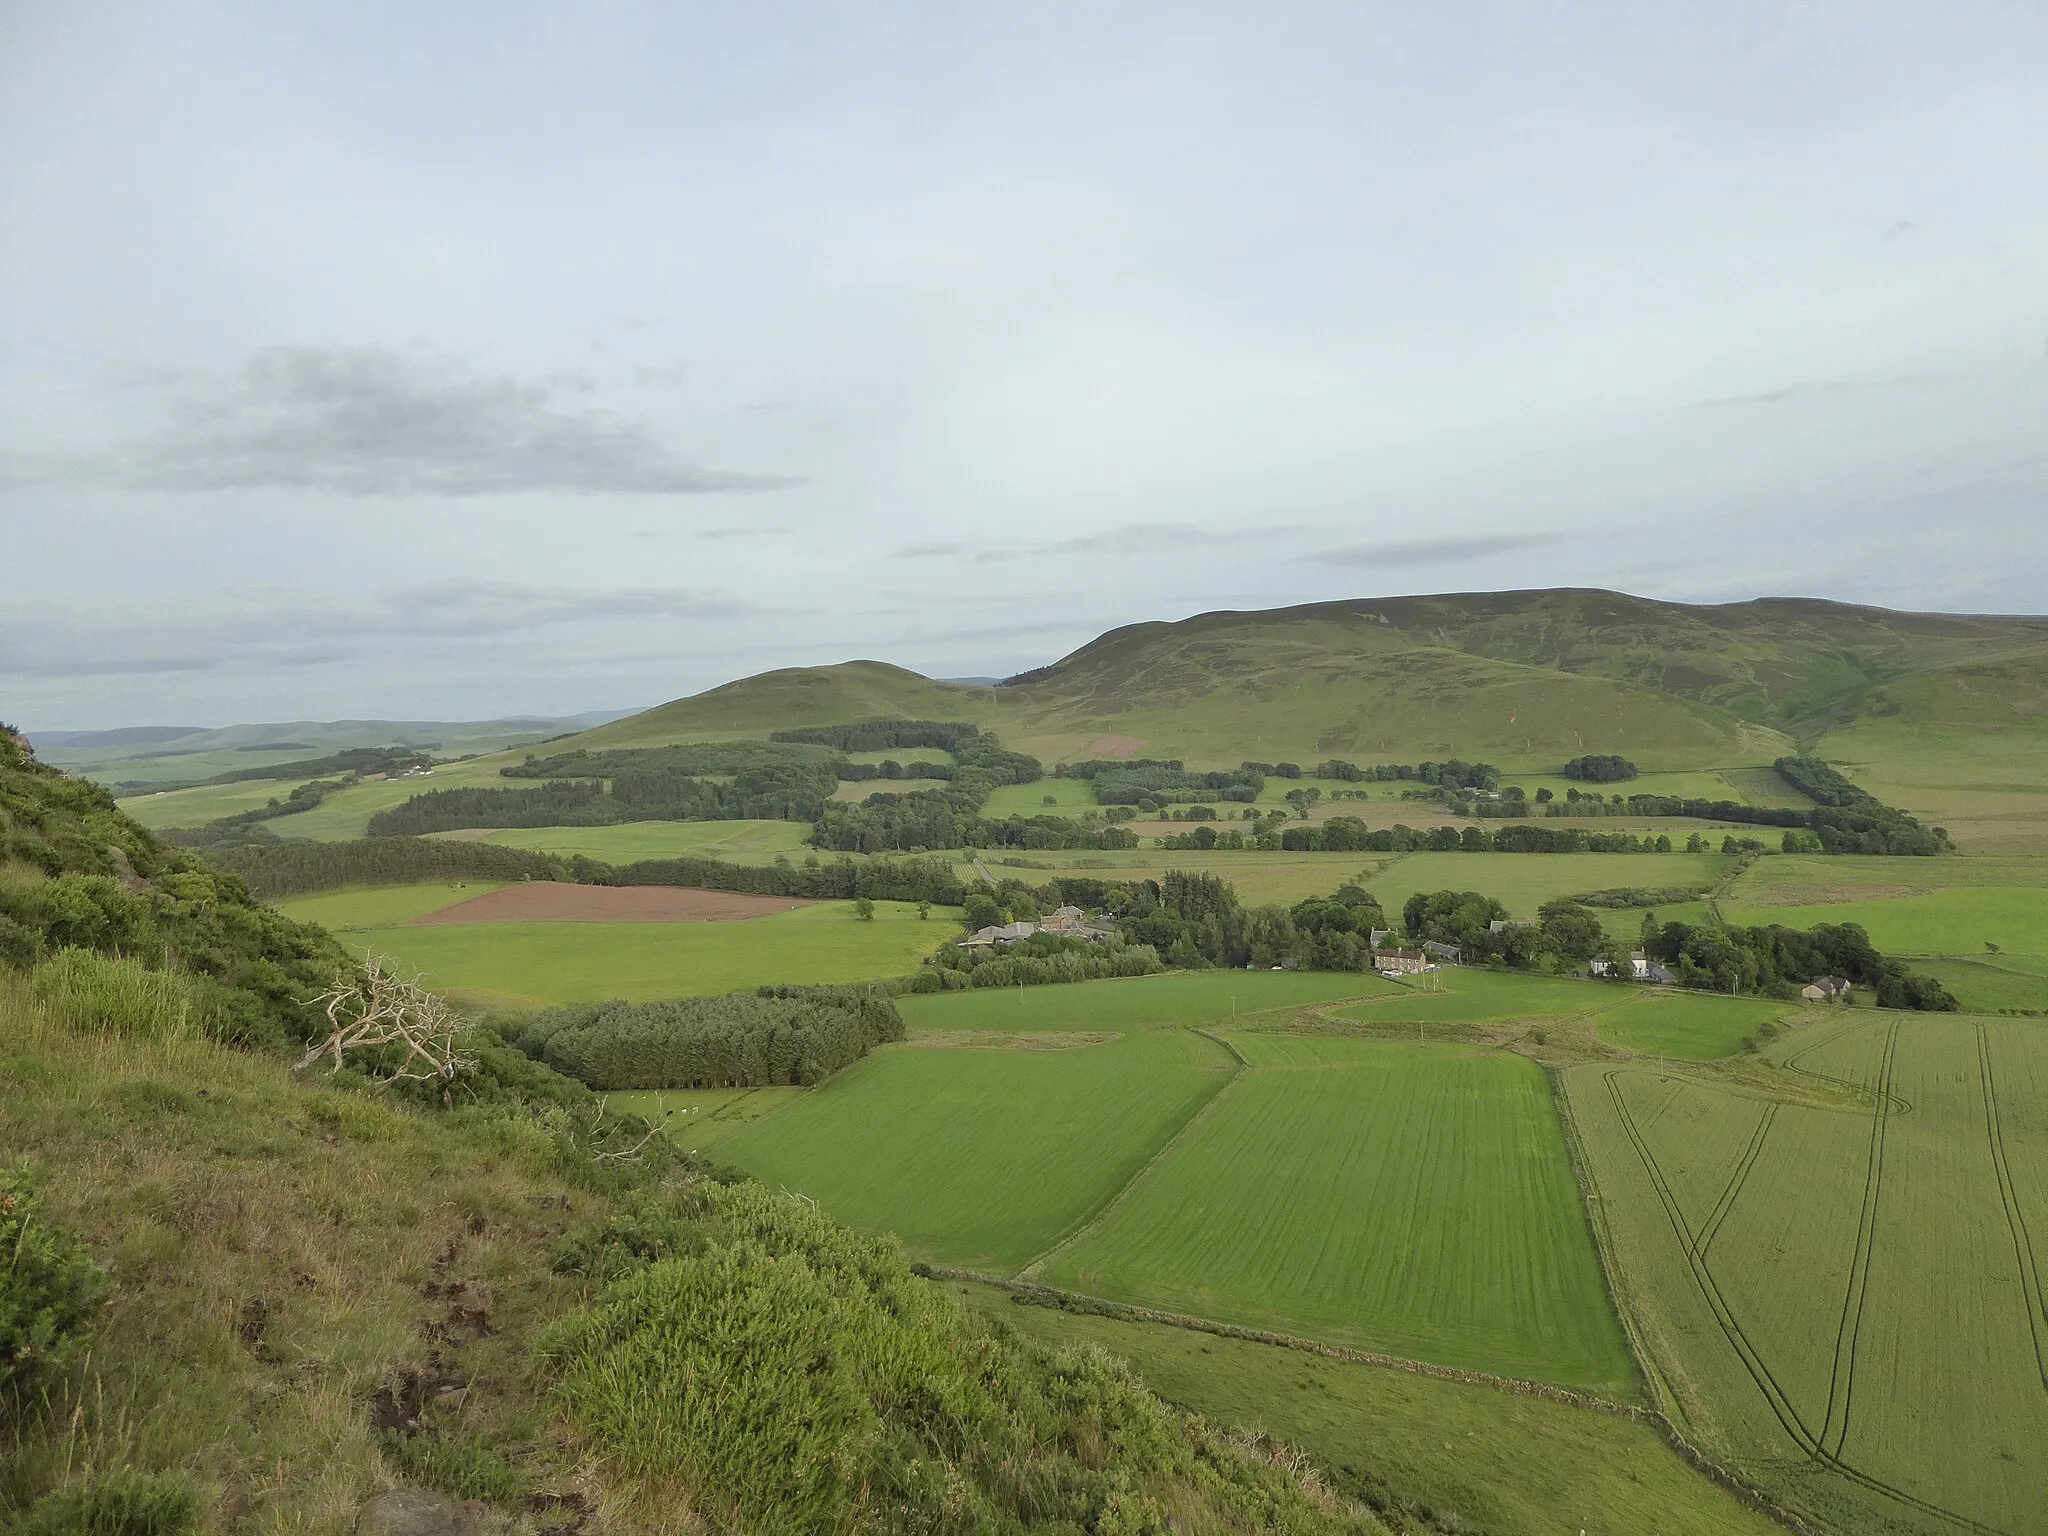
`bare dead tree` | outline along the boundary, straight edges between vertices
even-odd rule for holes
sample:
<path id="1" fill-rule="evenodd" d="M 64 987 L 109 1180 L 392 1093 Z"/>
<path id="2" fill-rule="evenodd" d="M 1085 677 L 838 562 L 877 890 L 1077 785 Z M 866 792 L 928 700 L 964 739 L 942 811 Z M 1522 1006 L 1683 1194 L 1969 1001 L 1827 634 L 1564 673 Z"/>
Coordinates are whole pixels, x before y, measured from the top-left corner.
<path id="1" fill-rule="evenodd" d="M 600 1097 L 597 1110 L 586 1130 L 587 1145 L 593 1161 L 599 1163 L 636 1161 L 643 1150 L 662 1132 L 658 1125 L 652 1125 L 640 1139 L 629 1147 L 615 1150 L 598 1150 L 597 1143 L 600 1129 L 608 1109 L 608 1100 Z"/>
<path id="2" fill-rule="evenodd" d="M 309 1049 L 295 1069 L 303 1071 L 323 1059 L 331 1059 L 329 1071 L 340 1071 L 350 1053 L 401 1045 L 405 1050 L 396 1070 L 382 1074 L 385 1080 L 439 1081 L 446 1088 L 468 1062 L 458 1054 L 457 1043 L 470 1025 L 416 979 L 402 977 L 383 960 L 369 956 L 359 976 L 314 999 L 312 1005 L 322 1009 L 330 1025 L 329 1036 Z"/>

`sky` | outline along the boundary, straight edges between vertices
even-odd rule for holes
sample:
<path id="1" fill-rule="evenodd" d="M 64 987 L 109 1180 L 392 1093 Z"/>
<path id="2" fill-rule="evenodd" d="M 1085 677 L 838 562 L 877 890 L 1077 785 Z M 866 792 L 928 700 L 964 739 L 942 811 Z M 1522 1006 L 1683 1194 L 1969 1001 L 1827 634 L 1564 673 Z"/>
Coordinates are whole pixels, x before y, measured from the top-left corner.
<path id="1" fill-rule="evenodd" d="M 467 719 L 648 705 L 768 668 L 874 657 L 942 676 L 1008 675 L 1135 621 L 1351 597 L 1574 584 L 1697 603 L 1799 594 L 1925 610 L 2048 613 L 2048 13 L 2035 3 L 1303 4 L 510 4 L 0 0 L 0 709 L 29 730 L 354 717 Z"/>

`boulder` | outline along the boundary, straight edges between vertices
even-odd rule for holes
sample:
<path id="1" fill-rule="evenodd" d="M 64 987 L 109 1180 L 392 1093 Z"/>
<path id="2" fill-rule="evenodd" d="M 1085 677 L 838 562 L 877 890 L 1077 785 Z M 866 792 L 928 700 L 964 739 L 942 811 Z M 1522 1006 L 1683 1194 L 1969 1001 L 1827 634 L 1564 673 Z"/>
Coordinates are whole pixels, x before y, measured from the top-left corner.
<path id="1" fill-rule="evenodd" d="M 463 1504 L 438 1493 L 420 1489 L 400 1488 L 378 1493 L 360 1506 L 355 1527 L 356 1536 L 474 1536 L 477 1524 Z"/>

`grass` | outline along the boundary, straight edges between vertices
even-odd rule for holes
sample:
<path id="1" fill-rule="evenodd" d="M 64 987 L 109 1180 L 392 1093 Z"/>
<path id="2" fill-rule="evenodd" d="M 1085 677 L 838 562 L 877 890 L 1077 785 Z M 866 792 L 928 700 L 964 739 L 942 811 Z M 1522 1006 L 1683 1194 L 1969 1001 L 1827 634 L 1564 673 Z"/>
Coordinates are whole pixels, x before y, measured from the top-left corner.
<path id="1" fill-rule="evenodd" d="M 735 821 L 680 822 L 670 821 L 632 822 L 600 827 L 514 829 L 492 832 L 482 841 L 568 857 L 581 855 L 614 865 L 642 860 L 700 857 L 745 864 L 768 864 L 779 855 L 798 860 L 810 850 L 805 843 L 811 824 L 779 820 L 743 820 Z"/>
<path id="2" fill-rule="evenodd" d="M 272 799 L 283 800 L 305 778 L 212 785 L 138 795 L 118 801 L 121 810 L 145 827 L 153 829 L 196 826 L 226 816 L 266 806 Z"/>
<path id="3" fill-rule="evenodd" d="M 1755 907 L 1725 904 L 1724 915 L 1733 924 L 1776 923 L 1801 930 L 1822 923 L 1855 923 L 1864 927 L 1879 950 L 1896 955 L 1946 955 L 1985 954 L 1987 943 L 2017 954 L 2048 955 L 2048 889 L 2011 887 L 1955 888 L 1890 900 L 1841 902 L 1824 905 Z"/>
<path id="4" fill-rule="evenodd" d="M 1649 1424 L 1534 1397 L 1176 1328 L 1013 1304 L 1008 1292 L 955 1282 L 948 1289 L 1023 1333 L 1052 1342 L 1094 1342 L 1128 1359 L 1155 1391 L 1220 1423 L 1253 1427 L 1303 1449 L 1336 1473 L 1341 1487 L 1383 1478 L 1452 1529 L 1481 1529 L 1493 1536 L 1543 1536 L 1582 1531 L 1588 1536 L 1767 1536 L 1782 1529 L 1685 1465 Z"/>
<path id="5" fill-rule="evenodd" d="M 1117 1031 L 1221 1025 L 1266 1011 L 1394 992 L 1396 985 L 1371 974 L 1211 970 L 1098 981 L 1069 985 L 985 989 L 901 997 L 897 1002 L 910 1030 Z"/>
<path id="6" fill-rule="evenodd" d="M 1378 1023 L 1416 1022 L 1458 1025 L 1577 1019 L 1618 1007 L 1635 995 L 1635 989 L 1607 983 L 1493 971 L 1476 967 L 1451 969 L 1401 984 L 1381 999 L 1332 1010 L 1336 1019 Z"/>
<path id="7" fill-rule="evenodd" d="M 383 927 L 406 922 L 502 887 L 498 882 L 438 882 L 357 888 L 284 899 L 274 903 L 279 910 L 298 921 L 316 923 L 333 931 L 343 932 Z"/>
<path id="8" fill-rule="evenodd" d="M 1677 1413 L 1693 1436 L 1784 1501 L 1833 1529 L 1906 1531 L 2048 1530 L 2048 1407 L 2039 1352 L 2040 1273 L 2031 1255 L 2048 1194 L 2048 1126 L 2038 1109 L 2048 1085 L 2048 1032 L 2036 1024 L 1856 1011 L 1797 1030 L 1765 1049 L 1764 1060 L 1787 1070 L 1781 1079 L 1689 1077 L 1646 1068 L 1582 1065 L 1564 1076 L 1632 1310 Z"/>
<path id="9" fill-rule="evenodd" d="M 1443 1046 L 1240 1033 L 1232 1041 L 1250 1064 L 1191 1130 L 1162 1153 L 1101 1219 L 1042 1267 L 1045 1281 L 1067 1289 L 1479 1370 L 1629 1394 L 1634 1373 L 1606 1292 L 1541 1069 L 1523 1057 Z"/>
<path id="10" fill-rule="evenodd" d="M 992 793 L 980 814 L 995 819 L 1016 815 L 1029 817 L 1042 814 L 1071 816 L 1099 805 L 1092 783 L 1087 780 L 1048 777 L 1029 784 L 1000 786 Z M 1053 804 L 1046 803 L 1049 796 Z"/>
<path id="11" fill-rule="evenodd" d="M 1988 953 L 1981 957 L 1914 960 L 1913 969 L 1936 977 L 1955 995 L 1966 1013 L 1995 1013 L 2013 1010 L 2048 1012 L 2048 958 Z"/>
<path id="12" fill-rule="evenodd" d="M 370 779 L 333 794 L 312 810 L 264 823 L 266 828 L 280 837 L 327 841 L 366 837 L 371 816 L 380 810 L 396 807 L 412 797 L 436 789 L 460 787 L 492 788 L 516 787 L 518 782 L 502 778 L 497 769 L 523 760 L 524 752 L 509 752 L 436 767 L 427 778 Z"/>
<path id="13" fill-rule="evenodd" d="M 1228 1079 L 1229 1059 L 1220 1046 L 1185 1031 L 1135 1033 L 1101 1046 L 1061 1051 L 884 1048 L 778 1112 L 721 1138 L 716 1155 L 772 1185 L 809 1195 L 833 1216 L 863 1230 L 895 1233 L 918 1258 L 992 1271 L 1014 1270 L 1110 1198 Z"/>
<path id="14" fill-rule="evenodd" d="M 1152 848 L 1121 852 L 1029 852 L 1005 855 L 984 851 L 980 859 L 998 877 L 1011 872 L 1028 882 L 1040 883 L 1061 873 L 1090 874 L 1113 880 L 1160 879 L 1169 869 L 1214 873 L 1229 881 L 1247 907 L 1276 901 L 1287 905 L 1312 896 L 1329 895 L 1344 883 L 1362 880 L 1392 856 L 1363 853 L 1202 852 L 1167 852 Z M 1159 835 L 1145 830 L 1158 824 L 1140 821 L 1131 824 L 1143 838 Z M 1173 831 L 1188 831 L 1189 825 L 1168 824 Z"/>
<path id="15" fill-rule="evenodd" d="M 663 1129 L 679 1146 L 692 1151 L 706 1150 L 738 1128 L 793 1102 L 803 1090 L 781 1087 L 616 1092 L 605 1095 L 607 1103 L 621 1111 L 634 1114 Z"/>
<path id="16" fill-rule="evenodd" d="M 1686 1060 L 1709 1060 L 1732 1055 L 1777 1022 L 1800 1011 L 1795 1005 L 1755 999 L 1727 998 L 1675 991 L 1642 993 L 1616 1008 L 1599 1013 L 1595 1021 L 1600 1038 L 1624 1049 L 1662 1057 Z"/>
<path id="17" fill-rule="evenodd" d="M 1726 898 L 1739 907 L 1803 906 L 1928 894 L 1957 887 L 2048 887 L 2048 858 L 2033 856 L 1996 856 L 1966 855 L 1919 858 L 1856 856 L 1777 855 L 1755 860 L 1730 886 Z"/>
<path id="18" fill-rule="evenodd" d="M 1709 887 L 1728 875 L 1732 862 L 1719 854 L 1570 854 L 1416 853 L 1397 860 L 1366 882 L 1390 914 L 1397 914 L 1409 895 L 1443 889 L 1474 890 L 1501 900 L 1515 916 L 1533 916 L 1543 902 L 1583 892 L 1622 887 Z"/>
<path id="19" fill-rule="evenodd" d="M 1652 908 L 1591 908 L 1609 938 L 1635 946 L 1640 943 L 1643 922 L 1646 916 L 1654 916 L 1659 924 L 1679 922 L 1695 925 L 1711 924 L 1713 911 L 1707 901 L 1660 904 Z"/>
<path id="20" fill-rule="evenodd" d="M 521 1008 L 614 998 L 636 1001 L 727 992 L 767 984 L 843 983 L 903 975 L 916 969 L 925 955 L 956 930 L 944 908 L 921 922 L 909 903 L 877 902 L 875 922 L 858 921 L 849 902 L 830 902 L 738 922 L 704 923 L 638 923 L 520 922 L 424 927 L 390 926 L 356 931 L 350 945 L 392 957 L 405 971 L 423 973 L 429 985 L 481 1006 Z"/>

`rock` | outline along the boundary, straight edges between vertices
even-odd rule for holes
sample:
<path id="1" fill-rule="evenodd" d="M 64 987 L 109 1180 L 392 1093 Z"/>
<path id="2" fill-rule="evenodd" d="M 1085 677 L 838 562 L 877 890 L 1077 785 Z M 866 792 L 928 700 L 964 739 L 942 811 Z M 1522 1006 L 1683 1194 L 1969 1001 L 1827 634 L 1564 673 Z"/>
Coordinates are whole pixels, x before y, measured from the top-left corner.
<path id="1" fill-rule="evenodd" d="M 425 1489 L 399 1488 L 376 1494 L 359 1508 L 355 1529 L 356 1536 L 474 1536 L 477 1527 L 469 1511 L 459 1502 Z"/>

